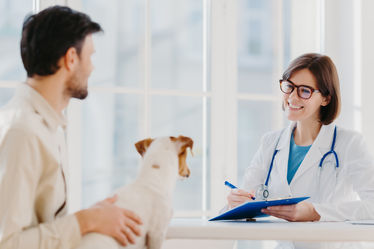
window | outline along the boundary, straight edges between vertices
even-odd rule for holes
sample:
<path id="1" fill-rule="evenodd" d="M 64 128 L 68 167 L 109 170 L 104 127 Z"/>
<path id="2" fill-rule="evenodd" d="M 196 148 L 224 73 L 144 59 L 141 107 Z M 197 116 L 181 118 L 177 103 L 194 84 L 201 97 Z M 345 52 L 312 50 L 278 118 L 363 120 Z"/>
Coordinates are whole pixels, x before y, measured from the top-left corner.
<path id="1" fill-rule="evenodd" d="M 134 147 L 135 142 L 148 136 L 185 135 L 194 138 L 194 157 L 187 158 L 192 172 L 190 179 L 177 183 L 174 207 L 176 216 L 197 216 L 215 215 L 225 202 L 224 179 L 239 183 L 259 144 L 261 136 L 267 131 L 281 128 L 286 122 L 282 115 L 277 80 L 291 59 L 303 53 L 312 51 L 326 53 L 335 61 L 340 75 L 344 105 L 340 122 L 345 127 L 363 131 L 369 142 L 374 135 L 372 131 L 370 86 L 372 63 L 371 53 L 373 36 L 371 30 L 373 2 L 367 1 L 349 1 L 338 4 L 334 1 L 224 0 L 220 1 L 208 0 L 123 0 L 119 1 L 81 0 L 57 1 L 37 0 L 1 0 L 0 8 L 0 106 L 6 103 L 14 93 L 16 84 L 25 80 L 25 74 L 19 53 L 19 45 L 22 23 L 25 16 L 38 6 L 46 7 L 51 3 L 78 6 L 104 27 L 104 35 L 94 35 L 97 52 L 94 56 L 95 70 L 90 79 L 90 95 L 84 102 L 71 101 L 68 112 L 69 125 L 68 135 L 71 183 L 71 211 L 88 206 L 106 197 L 117 188 L 132 181 L 138 170 L 139 156 Z M 247 243 L 242 241 L 238 243 L 238 249 L 254 245 L 265 246 L 264 242 Z"/>
<path id="2" fill-rule="evenodd" d="M 33 1 L 17 0 L 4 0 L 0 2 L 0 55 L 0 106 L 9 101 L 14 92 L 14 88 L 17 82 L 24 81 L 26 76 L 23 68 L 19 49 L 19 45 L 21 34 L 23 20 L 27 13 L 31 13 L 33 8 Z"/>
<path id="3" fill-rule="evenodd" d="M 226 118 L 225 113 L 237 108 L 237 137 L 238 149 L 237 153 L 238 165 L 229 165 L 229 171 L 237 171 L 240 179 L 256 149 L 263 132 L 282 126 L 283 121 L 281 116 L 272 114 L 278 113 L 281 107 L 277 97 L 278 89 L 274 75 L 275 70 L 283 65 L 277 65 L 279 55 L 275 54 L 272 40 L 279 38 L 273 24 L 284 15 L 273 15 L 274 9 L 271 1 L 238 1 L 238 11 L 237 20 L 238 36 L 232 40 L 237 41 L 237 49 L 238 92 L 234 95 L 238 105 L 232 105 L 217 117 L 211 113 L 212 99 L 225 95 L 224 89 L 217 95 L 210 87 L 221 83 L 224 88 L 233 87 L 227 82 L 209 82 L 210 73 L 214 74 L 216 69 L 209 64 L 210 54 L 218 51 L 211 51 L 212 43 L 219 43 L 216 37 L 209 37 L 211 16 L 209 12 L 225 8 L 200 0 L 188 0 L 176 2 L 171 0 L 153 1 L 114 1 L 109 4 L 104 4 L 100 1 L 84 0 L 81 8 L 104 27 L 104 35 L 95 35 L 96 53 L 94 60 L 96 69 L 90 79 L 90 93 L 88 99 L 82 102 L 81 116 L 82 146 L 82 206 L 86 207 L 106 197 L 117 188 L 132 181 L 138 170 L 139 156 L 134 147 L 135 142 L 148 136 L 152 137 L 182 134 L 194 138 L 194 156 L 188 159 L 192 173 L 190 179 L 177 183 L 174 207 L 178 216 L 196 216 L 207 215 L 212 208 L 213 194 L 222 199 L 222 193 L 214 189 L 216 176 L 213 171 L 219 171 L 219 166 L 211 165 L 212 148 L 212 140 L 224 149 L 224 139 L 220 139 L 220 135 L 213 132 L 213 118 L 216 124 Z M 269 116 L 260 115 L 265 109 Z"/>
<path id="4" fill-rule="evenodd" d="M 138 170 L 140 157 L 134 148 L 134 143 L 146 137 L 186 135 L 194 139 L 194 157 L 188 160 L 192 173 L 189 180 L 178 182 L 175 198 L 176 210 L 201 211 L 203 203 L 203 184 L 207 181 L 206 170 L 202 165 L 207 163 L 206 145 L 207 129 L 209 101 L 203 76 L 203 2 L 199 0 L 186 0 L 177 2 L 170 0 L 143 2 L 135 0 L 106 2 L 87 0 L 83 2 L 83 10 L 103 26 L 105 34 L 95 36 L 97 54 L 94 57 L 94 63 L 97 69 L 90 78 L 90 93 L 88 98 L 82 105 L 82 188 L 83 208 L 110 195 L 115 189 L 134 180 Z"/>
<path id="5" fill-rule="evenodd" d="M 323 52 L 331 56 L 336 63 L 341 77 L 344 107 L 342 123 L 345 127 L 353 128 L 353 115 L 365 117 L 362 112 L 370 113 L 370 107 L 360 106 L 359 89 L 369 104 L 370 98 L 367 83 L 353 89 L 354 85 L 361 85 L 356 76 L 362 74 L 362 79 L 368 79 L 370 70 L 362 71 L 356 62 L 362 58 L 362 66 L 367 69 L 371 58 L 362 53 L 360 43 L 365 44 L 365 51 L 372 49 L 369 43 L 359 37 L 370 36 L 367 11 L 369 3 L 350 3 L 338 4 L 327 1 L 312 1 L 306 4 L 296 1 L 252 0 L 222 1 L 200 0 L 144 0 L 104 1 L 96 0 L 61 0 L 53 2 L 78 6 L 104 27 L 104 35 L 94 35 L 97 52 L 94 56 L 95 70 L 90 79 L 90 93 L 88 99 L 82 102 L 72 101 L 68 111 L 69 127 L 68 136 L 72 183 L 74 209 L 85 207 L 108 196 L 115 189 L 132 181 L 138 170 L 139 156 L 134 147 L 135 142 L 148 136 L 183 135 L 191 136 L 195 141 L 194 152 L 195 156 L 188 159 L 192 173 L 190 179 L 178 183 L 175 198 L 176 216 L 201 216 L 215 214 L 225 201 L 223 181 L 227 179 L 239 183 L 258 146 L 261 136 L 267 131 L 281 128 L 286 122 L 282 116 L 277 80 L 291 59 L 307 51 Z M 0 4 L 0 105 L 6 103 L 13 94 L 16 83 L 24 81 L 26 77 L 19 54 L 19 41 L 22 22 L 26 14 L 31 12 L 34 6 L 47 7 L 51 1 L 5 0 Z M 371 135 L 370 122 L 361 122 L 368 128 L 362 132 Z M 345 39 L 341 40 L 343 30 Z"/>
<path id="6" fill-rule="evenodd" d="M 279 15 L 275 10 L 274 2 L 270 0 L 263 1 L 257 0 L 240 0 L 238 3 L 238 34 L 237 38 L 238 46 L 238 142 L 238 182 L 241 182 L 246 168 L 251 161 L 257 149 L 263 134 L 271 130 L 280 129 L 283 125 L 283 118 L 281 112 L 281 102 L 279 96 L 279 88 L 277 79 L 282 76 L 276 73 L 283 70 L 283 64 L 278 62 L 284 60 L 274 47 L 274 40 L 284 45 L 283 49 L 287 52 L 283 56 L 289 57 L 289 43 L 286 41 L 289 40 L 290 27 L 285 24 L 289 23 L 290 15 L 286 15 L 290 11 L 287 5 L 280 6 L 280 11 Z M 273 24 L 283 20 L 284 25 L 279 27 Z"/>

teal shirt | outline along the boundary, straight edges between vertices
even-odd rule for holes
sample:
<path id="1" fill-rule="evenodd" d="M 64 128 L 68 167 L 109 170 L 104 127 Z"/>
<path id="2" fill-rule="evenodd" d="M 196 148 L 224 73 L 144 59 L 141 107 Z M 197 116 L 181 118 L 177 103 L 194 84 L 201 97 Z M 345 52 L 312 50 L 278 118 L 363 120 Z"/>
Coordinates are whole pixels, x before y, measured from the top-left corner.
<path id="1" fill-rule="evenodd" d="M 293 132 L 292 133 L 290 141 L 290 147 L 288 165 L 287 178 L 288 184 L 290 184 L 295 174 L 305 157 L 311 146 L 312 145 L 306 146 L 299 146 L 295 144 Z"/>

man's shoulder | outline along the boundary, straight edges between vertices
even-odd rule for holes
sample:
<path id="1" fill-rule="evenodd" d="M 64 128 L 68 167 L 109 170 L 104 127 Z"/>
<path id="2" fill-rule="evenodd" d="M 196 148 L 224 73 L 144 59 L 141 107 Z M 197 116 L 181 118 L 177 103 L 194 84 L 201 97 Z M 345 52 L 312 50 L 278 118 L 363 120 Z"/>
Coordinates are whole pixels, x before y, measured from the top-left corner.
<path id="1" fill-rule="evenodd" d="M 40 129 L 40 125 L 42 121 L 35 111 L 30 107 L 20 105 L 20 104 L 15 103 L 13 104 L 9 104 L 0 110 L 0 133 L 2 137 L 6 134 L 10 132 L 14 132 L 19 133 L 26 136 L 32 136 L 37 137 Z"/>

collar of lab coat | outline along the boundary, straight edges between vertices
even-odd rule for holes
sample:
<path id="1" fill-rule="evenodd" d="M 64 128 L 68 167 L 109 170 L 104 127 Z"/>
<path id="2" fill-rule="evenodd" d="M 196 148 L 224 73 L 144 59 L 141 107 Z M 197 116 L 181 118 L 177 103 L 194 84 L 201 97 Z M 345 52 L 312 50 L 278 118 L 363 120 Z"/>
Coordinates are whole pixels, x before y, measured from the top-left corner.
<path id="1" fill-rule="evenodd" d="M 336 124 L 332 123 L 328 125 L 322 125 L 319 133 L 305 157 L 299 168 L 296 172 L 291 184 L 300 176 L 310 169 L 312 167 L 317 167 L 320 161 L 324 154 L 330 150 L 332 143 L 335 125 Z M 279 154 L 280 160 L 277 161 L 280 162 L 279 169 L 283 179 L 287 179 L 288 162 L 289 156 L 289 151 L 291 134 L 293 130 L 296 125 L 296 122 L 293 122 L 281 133 L 279 142 L 276 148 Z"/>
<path id="2" fill-rule="evenodd" d="M 35 90 L 31 87 L 25 83 L 24 83 L 19 86 L 15 95 L 16 99 L 20 99 L 22 101 L 26 101 L 35 111 L 37 113 L 43 118 L 45 122 L 52 131 L 56 131 L 60 127 L 65 130 L 66 126 L 66 119 L 62 114 L 58 114 L 44 98 Z"/>

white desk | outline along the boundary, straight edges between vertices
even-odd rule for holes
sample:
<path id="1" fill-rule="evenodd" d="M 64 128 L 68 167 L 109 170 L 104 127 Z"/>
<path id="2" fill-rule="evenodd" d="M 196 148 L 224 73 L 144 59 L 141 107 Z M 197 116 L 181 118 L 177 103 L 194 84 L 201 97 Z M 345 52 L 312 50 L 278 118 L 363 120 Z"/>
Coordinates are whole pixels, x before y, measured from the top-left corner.
<path id="1" fill-rule="evenodd" d="M 235 221 L 209 221 L 202 219 L 181 219 L 177 218 L 171 220 L 166 237 L 168 239 L 184 239 L 237 240 L 279 240 L 302 241 L 374 241 L 374 225 L 355 225 L 345 222 L 288 222 L 277 219 L 259 219 L 255 222 Z"/>

